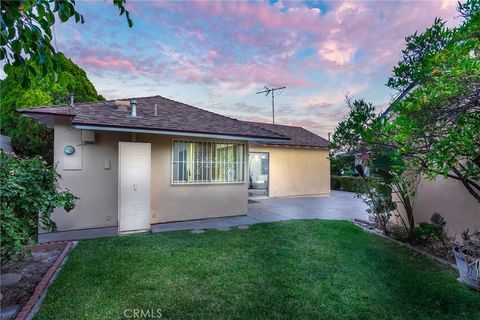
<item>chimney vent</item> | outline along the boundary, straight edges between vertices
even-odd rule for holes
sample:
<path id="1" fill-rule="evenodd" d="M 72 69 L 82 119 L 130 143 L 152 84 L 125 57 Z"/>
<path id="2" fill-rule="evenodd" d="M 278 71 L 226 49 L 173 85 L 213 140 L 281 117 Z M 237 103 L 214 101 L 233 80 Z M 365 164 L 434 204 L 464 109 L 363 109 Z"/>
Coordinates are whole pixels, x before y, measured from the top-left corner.
<path id="1" fill-rule="evenodd" d="M 131 116 L 133 117 L 137 117 L 137 101 L 136 99 L 132 99 L 130 102 L 131 108 Z"/>
<path id="2" fill-rule="evenodd" d="M 154 116 L 158 116 L 158 106 L 156 103 L 154 106 Z"/>

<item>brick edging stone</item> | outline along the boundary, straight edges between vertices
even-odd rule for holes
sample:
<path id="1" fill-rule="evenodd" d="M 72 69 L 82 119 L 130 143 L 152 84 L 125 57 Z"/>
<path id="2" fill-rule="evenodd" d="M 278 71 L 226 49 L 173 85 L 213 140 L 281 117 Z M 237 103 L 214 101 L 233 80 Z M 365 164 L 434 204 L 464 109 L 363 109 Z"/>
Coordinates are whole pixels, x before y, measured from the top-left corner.
<path id="1" fill-rule="evenodd" d="M 41 280 L 37 285 L 32 295 L 16 317 L 15 320 L 26 320 L 32 310 L 50 284 L 50 280 L 57 271 L 66 257 L 69 251 L 72 247 L 72 242 L 68 241 L 63 250 L 54 263 L 48 270 Z"/>

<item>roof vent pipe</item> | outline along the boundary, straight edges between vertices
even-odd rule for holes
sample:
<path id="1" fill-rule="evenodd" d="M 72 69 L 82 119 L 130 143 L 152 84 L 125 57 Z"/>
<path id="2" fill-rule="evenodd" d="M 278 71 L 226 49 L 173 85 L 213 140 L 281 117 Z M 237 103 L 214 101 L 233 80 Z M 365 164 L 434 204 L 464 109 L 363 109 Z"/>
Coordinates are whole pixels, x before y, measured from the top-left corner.
<path id="1" fill-rule="evenodd" d="M 131 108 L 131 116 L 133 117 L 137 117 L 137 101 L 136 99 L 132 99 L 130 102 Z"/>
<path id="2" fill-rule="evenodd" d="M 72 114 L 74 110 L 74 93 L 72 93 L 74 92 L 70 93 L 68 99 L 67 104 L 69 111 L 70 114 Z"/>
<path id="3" fill-rule="evenodd" d="M 70 93 L 69 98 L 69 104 L 73 109 L 74 105 L 74 101 L 75 95 L 72 91 L 72 93 Z"/>
<path id="4" fill-rule="evenodd" d="M 158 116 L 158 107 L 156 103 L 154 106 L 154 116 Z"/>

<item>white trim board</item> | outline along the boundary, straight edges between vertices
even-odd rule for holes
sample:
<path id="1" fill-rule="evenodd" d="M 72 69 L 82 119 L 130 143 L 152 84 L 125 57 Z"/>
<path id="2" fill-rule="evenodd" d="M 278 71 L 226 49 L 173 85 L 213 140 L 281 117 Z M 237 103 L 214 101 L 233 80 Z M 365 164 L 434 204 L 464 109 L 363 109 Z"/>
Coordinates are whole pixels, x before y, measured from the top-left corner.
<path id="1" fill-rule="evenodd" d="M 119 132 L 142 133 L 164 135 L 180 136 L 197 137 L 212 138 L 221 139 L 249 141 L 258 141 L 279 142 L 283 142 L 288 141 L 288 139 L 262 138 L 247 137 L 232 135 L 213 134 L 203 133 L 175 132 L 177 131 L 158 130 L 144 129 L 128 128 L 108 127 L 102 126 L 80 125 L 74 125 L 75 128 L 79 129 L 101 131 Z"/>

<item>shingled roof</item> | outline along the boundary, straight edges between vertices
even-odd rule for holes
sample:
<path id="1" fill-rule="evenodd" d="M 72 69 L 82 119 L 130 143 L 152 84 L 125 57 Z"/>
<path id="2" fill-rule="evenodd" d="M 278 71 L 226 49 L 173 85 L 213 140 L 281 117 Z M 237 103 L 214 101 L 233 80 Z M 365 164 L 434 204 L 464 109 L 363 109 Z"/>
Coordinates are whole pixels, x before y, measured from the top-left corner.
<path id="1" fill-rule="evenodd" d="M 290 138 L 290 140 L 275 142 L 267 143 L 273 145 L 300 146 L 307 147 L 328 148 L 329 144 L 329 141 L 301 127 L 296 126 L 292 126 L 273 124 L 253 122 L 248 122 L 251 124 L 276 133 L 286 136 Z"/>
<path id="2" fill-rule="evenodd" d="M 22 114 L 35 114 L 67 116 L 72 116 L 72 124 L 82 126 L 113 127 L 117 128 L 140 129 L 155 131 L 162 131 L 217 135 L 223 135 L 273 140 L 271 139 L 289 140 L 289 138 L 281 134 L 264 129 L 246 122 L 224 116 L 169 99 L 159 96 L 138 98 L 122 99 L 126 100 L 137 99 L 137 117 L 130 117 L 130 111 L 120 111 L 115 100 L 90 103 L 77 103 L 71 111 L 66 105 L 23 109 L 17 110 Z M 157 108 L 157 114 L 155 117 L 155 104 Z"/>
<path id="3" fill-rule="evenodd" d="M 176 132 L 215 135 L 223 135 L 258 139 L 276 145 L 328 148 L 329 142 L 315 134 L 300 127 L 243 121 L 224 116 L 159 96 L 123 99 L 123 101 L 137 100 L 137 117 L 131 117 L 129 106 L 127 111 L 121 111 L 116 100 L 104 101 L 89 103 L 76 103 L 74 107 L 70 108 L 66 105 L 48 106 L 23 109 L 17 111 L 23 114 L 36 117 L 45 116 L 71 116 L 73 125 L 95 127 L 105 127 L 123 129 L 136 129 L 152 131 L 172 132 L 172 134 Z M 155 115 L 155 105 L 157 110 L 157 115 Z"/>

